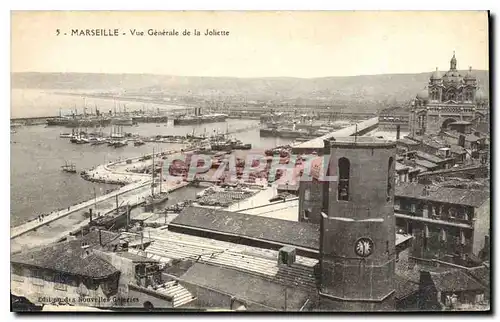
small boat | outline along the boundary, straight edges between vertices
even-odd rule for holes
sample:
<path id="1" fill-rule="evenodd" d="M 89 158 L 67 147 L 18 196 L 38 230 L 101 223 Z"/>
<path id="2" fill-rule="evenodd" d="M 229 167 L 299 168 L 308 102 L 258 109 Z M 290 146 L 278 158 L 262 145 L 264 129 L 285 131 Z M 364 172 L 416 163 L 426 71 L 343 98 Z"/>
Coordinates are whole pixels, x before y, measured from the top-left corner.
<path id="1" fill-rule="evenodd" d="M 66 164 L 61 167 L 64 172 L 73 173 L 77 173 L 75 164 L 68 164 L 66 161 Z"/>
<path id="2" fill-rule="evenodd" d="M 72 138 L 73 134 L 69 133 L 61 133 L 60 136 L 60 138 Z"/>
<path id="3" fill-rule="evenodd" d="M 141 140 L 138 140 L 134 142 L 134 146 L 140 146 L 145 144 L 145 142 Z"/>
<path id="4" fill-rule="evenodd" d="M 129 144 L 128 143 L 126 140 L 125 140 L 121 141 L 117 141 L 112 145 L 116 148 L 123 147 Z"/>
<path id="5" fill-rule="evenodd" d="M 90 144 L 93 145 L 100 145 L 106 143 L 106 139 L 102 138 L 96 138 L 96 140 L 95 140 Z"/>
<path id="6" fill-rule="evenodd" d="M 76 140 L 76 144 L 85 144 L 89 143 L 89 140 L 85 138 L 77 138 Z"/>

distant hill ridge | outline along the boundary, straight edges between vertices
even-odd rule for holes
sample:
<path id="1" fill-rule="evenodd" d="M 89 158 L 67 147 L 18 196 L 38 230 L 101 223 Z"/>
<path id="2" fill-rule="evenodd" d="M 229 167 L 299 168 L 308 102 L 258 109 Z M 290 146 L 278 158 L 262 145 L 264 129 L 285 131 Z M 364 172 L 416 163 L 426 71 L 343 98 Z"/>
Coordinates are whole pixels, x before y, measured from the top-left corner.
<path id="1" fill-rule="evenodd" d="M 11 73 L 11 85 L 13 89 L 33 89 L 66 91 L 73 90 L 100 92 L 110 92 L 117 91 L 140 95 L 181 95 L 206 96 L 212 99 L 230 97 L 243 97 L 249 100 L 309 100 L 350 102 L 370 102 L 375 103 L 408 101 L 427 86 L 431 72 L 412 74 L 393 74 L 307 78 L 276 77 L 266 78 L 206 77 L 177 76 L 146 74 L 112 74 L 90 73 L 45 73 L 23 72 L 21 73 Z M 487 70 L 473 70 L 473 74 L 477 77 L 480 87 L 488 94 L 489 82 L 489 75 Z M 459 71 L 464 75 L 468 71 Z"/>

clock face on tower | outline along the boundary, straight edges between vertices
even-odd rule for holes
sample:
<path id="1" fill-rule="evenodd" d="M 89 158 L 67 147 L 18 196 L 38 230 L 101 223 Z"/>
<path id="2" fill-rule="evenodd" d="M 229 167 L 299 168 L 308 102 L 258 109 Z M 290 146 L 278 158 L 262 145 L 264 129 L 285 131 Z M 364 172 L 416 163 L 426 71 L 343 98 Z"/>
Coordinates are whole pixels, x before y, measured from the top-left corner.
<path id="1" fill-rule="evenodd" d="M 364 237 L 358 239 L 355 243 L 355 247 L 354 248 L 356 255 L 360 256 L 361 257 L 367 257 L 371 255 L 373 253 L 374 245 L 373 241 L 370 238 Z"/>

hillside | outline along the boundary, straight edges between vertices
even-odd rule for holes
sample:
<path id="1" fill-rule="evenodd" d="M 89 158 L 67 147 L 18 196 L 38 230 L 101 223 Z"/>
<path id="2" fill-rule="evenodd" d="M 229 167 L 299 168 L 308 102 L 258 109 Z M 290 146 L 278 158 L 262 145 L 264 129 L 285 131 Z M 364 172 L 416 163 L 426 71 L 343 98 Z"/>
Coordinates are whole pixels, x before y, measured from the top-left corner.
<path id="1" fill-rule="evenodd" d="M 61 91 L 78 91 L 100 93 L 115 92 L 130 96 L 190 96 L 203 97 L 208 99 L 261 100 L 283 101 L 292 103 L 309 102 L 314 101 L 323 102 L 380 103 L 391 103 L 407 101 L 412 98 L 426 86 L 431 73 L 370 75 L 343 77 L 331 77 L 307 79 L 299 78 L 269 78 L 193 77 L 139 74 L 101 74 L 79 73 L 11 73 L 12 88 L 21 89 L 37 89 Z M 475 69 L 474 73 L 478 79 L 481 86 L 486 93 L 489 85 L 488 71 Z"/>

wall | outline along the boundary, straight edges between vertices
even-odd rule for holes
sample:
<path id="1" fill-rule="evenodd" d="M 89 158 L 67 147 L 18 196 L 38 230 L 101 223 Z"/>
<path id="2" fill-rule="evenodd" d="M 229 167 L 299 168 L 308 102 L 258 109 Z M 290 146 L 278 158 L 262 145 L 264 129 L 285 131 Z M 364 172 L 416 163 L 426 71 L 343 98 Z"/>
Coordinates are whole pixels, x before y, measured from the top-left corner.
<path id="1" fill-rule="evenodd" d="M 473 242 L 472 251 L 474 255 L 478 256 L 480 251 L 484 248 L 485 235 L 491 237 L 490 224 L 490 215 L 491 217 L 490 208 L 490 199 L 488 199 L 479 207 L 475 211 L 475 220 L 473 225 L 474 229 L 473 234 Z"/>
<path id="2" fill-rule="evenodd" d="M 301 181 L 299 185 L 299 203 L 298 222 L 307 222 L 317 224 L 319 224 L 321 219 L 322 199 L 323 194 L 322 193 L 324 183 L 316 181 Z M 304 210 L 311 210 L 307 219 L 304 216 Z M 307 190 L 309 195 L 308 201 L 306 197 Z"/>
<path id="3" fill-rule="evenodd" d="M 194 306 L 204 308 L 214 308 L 231 310 L 231 298 L 240 303 L 243 303 L 248 311 L 274 311 L 281 310 L 275 308 L 269 307 L 262 304 L 256 303 L 248 300 L 236 298 L 229 294 L 226 294 L 220 291 L 212 289 L 207 287 L 194 284 L 181 280 L 180 279 L 181 284 L 188 290 L 196 297 L 196 301 L 190 303 L 185 307 L 192 307 Z"/>
<path id="4" fill-rule="evenodd" d="M 108 296 L 103 291 L 102 284 L 106 283 L 113 284 L 113 278 L 118 279 L 118 276 L 97 283 L 95 289 L 90 289 L 85 286 L 80 277 L 72 276 L 67 277 L 66 284 L 54 283 L 57 273 L 49 270 L 43 270 L 28 266 L 12 264 L 11 283 L 12 293 L 19 296 L 24 296 L 32 302 L 36 304 L 44 303 L 49 304 L 53 302 L 55 298 L 63 299 L 67 298 L 69 303 L 73 305 L 90 306 L 98 306 L 107 307 L 113 305 L 113 298 L 120 295 L 115 293 Z M 34 276 L 36 271 L 37 277 Z"/>

